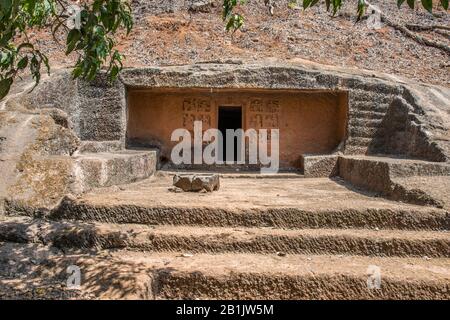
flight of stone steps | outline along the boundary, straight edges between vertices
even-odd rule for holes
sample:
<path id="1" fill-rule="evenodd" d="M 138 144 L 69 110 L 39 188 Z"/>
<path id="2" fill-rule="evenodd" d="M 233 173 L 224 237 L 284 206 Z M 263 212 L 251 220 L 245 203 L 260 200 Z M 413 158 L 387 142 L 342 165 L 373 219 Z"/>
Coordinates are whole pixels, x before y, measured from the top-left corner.
<path id="1" fill-rule="evenodd" d="M 349 99 L 350 103 L 349 108 L 348 139 L 346 142 L 346 153 L 351 154 L 366 154 L 369 148 L 373 138 L 379 129 L 383 119 L 394 97 L 394 94 L 380 93 L 375 93 L 359 89 L 348 92 L 350 96 Z"/>
<path id="2" fill-rule="evenodd" d="M 237 299 L 450 299 L 450 236 L 449 213 L 442 209 L 403 204 L 375 198 L 337 202 L 337 207 L 328 206 L 287 205 L 250 207 L 244 203 L 231 207 L 225 202 L 214 201 L 205 207 L 200 199 L 196 205 L 183 205 L 183 201 L 149 200 L 151 190 L 158 195 L 161 191 L 156 187 L 131 187 L 122 191 L 79 198 L 68 198 L 45 220 L 17 217 L 12 217 L 0 224 L 0 240 L 8 243 L 37 244 L 63 249 L 66 255 L 60 262 L 79 263 L 95 282 L 94 287 L 115 277 L 115 292 L 120 298 L 135 297 L 158 299 Z M 95 250 L 108 253 L 107 263 L 94 257 L 67 255 L 71 249 Z M 302 184 L 301 179 L 287 179 L 280 182 L 272 179 L 272 184 Z M 381 287 L 376 287 L 377 275 L 381 280 Z M 351 195 L 346 190 L 343 199 Z"/>

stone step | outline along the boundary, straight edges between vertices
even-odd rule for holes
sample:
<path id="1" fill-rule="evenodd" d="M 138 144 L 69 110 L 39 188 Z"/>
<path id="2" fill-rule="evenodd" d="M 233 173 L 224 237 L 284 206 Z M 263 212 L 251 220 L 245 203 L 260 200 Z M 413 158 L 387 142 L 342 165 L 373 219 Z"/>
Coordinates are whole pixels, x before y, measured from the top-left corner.
<path id="1" fill-rule="evenodd" d="M 304 177 L 298 170 L 294 171 L 287 171 L 285 172 L 280 170 L 277 174 L 266 173 L 262 173 L 259 171 L 249 171 L 241 170 L 232 172 L 210 169 L 212 170 L 184 170 L 180 169 L 176 170 L 172 169 L 159 169 L 155 175 L 159 177 L 169 176 L 172 177 L 177 174 L 185 175 L 186 174 L 209 174 L 214 173 L 218 174 L 221 179 L 286 179 L 296 179 Z"/>
<path id="2" fill-rule="evenodd" d="M 391 177 L 392 185 L 394 185 L 397 193 L 394 199 L 406 202 L 405 198 L 413 203 L 419 201 L 413 201 L 412 195 L 416 198 L 420 198 L 421 202 L 428 205 L 432 205 L 450 210 L 450 193 L 447 191 L 450 190 L 450 173 L 445 176 L 439 176 L 435 175 L 425 176 Z"/>
<path id="3" fill-rule="evenodd" d="M 354 90 L 350 90 L 349 93 L 349 101 L 362 102 L 367 102 L 379 104 L 385 104 L 389 105 L 395 97 L 395 95 L 391 94 L 375 93 L 377 92 L 356 89 Z"/>
<path id="4" fill-rule="evenodd" d="M 143 270 L 136 262 L 125 262 L 117 258 L 113 259 L 108 252 L 73 252 L 69 250 L 64 252 L 56 248 L 36 243 L 32 244 L 27 244 L 0 242 L 0 299 L 49 299 L 53 300 L 68 299 L 151 299 L 151 289 L 150 285 L 152 270 Z M 81 278 L 79 288 L 68 288 L 68 278 L 71 274 L 76 275 L 76 268 L 79 268 Z M 73 268 L 71 272 L 69 268 Z"/>
<path id="5" fill-rule="evenodd" d="M 95 188 L 132 183 L 149 177 L 156 171 L 157 159 L 157 155 L 156 151 L 146 151 L 124 150 L 123 151 L 111 152 L 87 153 L 79 154 L 75 157 L 75 165 L 74 172 L 75 180 L 73 184 L 73 190 L 78 193 L 88 191 Z"/>
<path id="6" fill-rule="evenodd" d="M 328 155 L 304 154 L 300 156 L 300 167 L 305 177 L 310 178 L 328 177 L 332 177 L 336 176 L 337 172 L 338 163 L 338 155 L 334 154 Z"/>
<path id="7" fill-rule="evenodd" d="M 368 152 L 368 146 L 364 147 L 365 146 L 350 145 L 346 145 L 345 150 L 345 154 L 348 155 L 366 155 Z"/>
<path id="8" fill-rule="evenodd" d="M 157 289 L 153 292 L 156 298 L 165 299 L 450 299 L 448 285 L 450 278 L 449 259 L 400 258 L 315 255 L 288 255 L 281 257 L 276 255 L 244 254 L 198 254 L 191 256 L 182 253 L 162 254 L 150 254 L 117 252 L 124 264 L 133 263 L 154 269 L 152 287 Z"/>
<path id="9" fill-rule="evenodd" d="M 353 126 L 349 125 L 349 132 L 350 136 L 355 137 L 369 138 L 374 136 L 377 132 L 379 130 L 381 130 L 377 127 L 373 127 L 364 125 L 362 126 Z"/>
<path id="10" fill-rule="evenodd" d="M 124 144 L 122 141 L 116 140 L 113 140 L 109 141 L 82 141 L 78 150 L 79 153 L 96 153 L 115 152 L 119 152 L 123 150 L 124 148 Z"/>
<path id="11" fill-rule="evenodd" d="M 346 82 L 346 86 L 352 91 L 364 92 L 367 94 L 379 94 L 391 96 L 393 95 L 397 95 L 402 93 L 402 88 L 398 86 L 387 85 L 386 83 L 382 83 L 372 82 L 368 79 L 365 79 L 365 81 L 361 81 L 361 79 L 347 79 Z"/>
<path id="12" fill-rule="evenodd" d="M 350 100 L 349 109 L 350 112 L 363 111 L 377 113 L 386 113 L 389 107 L 389 104 L 374 100 L 372 101 L 366 101 Z"/>
<path id="13" fill-rule="evenodd" d="M 356 187 L 393 200 L 398 201 L 426 206 L 434 206 L 440 208 L 445 208 L 448 196 L 447 190 L 445 186 L 450 185 L 450 164 L 439 162 L 432 162 L 420 160 L 395 158 L 384 156 L 352 156 L 346 155 L 339 158 L 339 176 Z M 434 177 L 429 179 L 426 177 Z"/>
<path id="14" fill-rule="evenodd" d="M 350 118 L 349 123 L 349 127 L 361 127 L 378 128 L 381 126 L 382 120 L 382 119 L 354 118 Z"/>
<path id="15" fill-rule="evenodd" d="M 383 119 L 385 115 L 385 112 L 378 112 L 362 110 L 356 109 L 354 109 L 349 111 L 349 116 L 350 120 L 353 119 Z"/>
<path id="16" fill-rule="evenodd" d="M 64 249 L 68 248 L 83 249 L 91 248 L 100 249 L 114 249 L 123 248 L 144 251 L 188 251 L 192 253 L 220 253 L 231 252 L 272 254 L 278 252 L 285 254 L 344 254 L 378 256 L 407 256 L 450 257 L 450 231 L 413 231 L 354 229 L 301 229 L 293 230 L 273 228 L 249 228 L 174 226 L 166 225 L 160 226 L 103 224 L 99 223 L 93 224 L 74 222 L 52 222 L 39 219 L 35 220 L 19 218 L 15 218 L 0 222 L 0 241 L 11 242 L 37 242 Z"/>
<path id="17" fill-rule="evenodd" d="M 346 142 L 346 146 L 356 146 L 363 147 L 367 148 L 369 146 L 373 139 L 371 138 L 359 137 L 351 136 L 353 137 L 349 137 Z"/>
<path id="18" fill-rule="evenodd" d="M 247 178 L 235 179 L 221 179 L 219 191 L 209 193 L 177 192 L 172 189 L 172 176 L 157 177 L 128 185 L 124 188 L 99 189 L 78 197 L 67 196 L 61 202 L 47 217 L 54 220 L 67 219 L 71 220 L 162 225 L 183 225 L 217 227 L 255 227 L 302 228 L 356 228 L 449 230 L 449 222 L 447 211 L 441 209 L 400 203 L 355 191 L 350 184 L 338 178 L 258 179 Z"/>
<path id="19" fill-rule="evenodd" d="M 407 257 L 370 257 L 346 255 L 301 255 L 289 254 L 282 256 L 275 254 L 224 253 L 220 254 L 192 254 L 185 252 L 148 253 L 123 250 L 105 250 L 95 254 L 76 251 L 59 251 L 43 245 L 31 244 L 0 243 L 1 267 L 0 298 L 28 297 L 35 298 L 45 290 L 45 297 L 67 297 L 113 299 L 446 299 L 450 298 L 448 287 L 450 279 L 450 258 Z M 66 284 L 68 266 L 80 267 L 82 279 L 80 289 L 71 293 Z"/>
<path id="20" fill-rule="evenodd" d="M 434 162 L 415 159 L 409 159 L 397 158 L 386 156 L 345 156 L 341 156 L 340 162 L 344 161 L 348 163 L 348 167 L 352 169 L 358 169 L 362 177 L 366 173 L 373 172 L 377 169 L 379 174 L 383 173 L 384 168 L 389 171 L 390 177 L 403 177 L 426 176 L 450 176 L 450 164 L 443 162 Z"/>
<path id="21" fill-rule="evenodd" d="M 135 201 L 142 193 L 137 194 L 129 191 L 122 193 L 114 193 L 109 195 L 116 199 L 106 203 L 92 199 L 77 199 L 66 197 L 61 203 L 47 218 L 54 220 L 69 219 L 91 222 L 100 222 L 126 224 L 205 226 L 203 227 L 270 227 L 294 229 L 303 228 L 353 228 L 419 230 L 450 230 L 450 220 L 446 211 L 438 208 L 407 205 L 379 199 L 380 203 L 374 203 L 348 198 L 345 203 L 329 201 L 328 206 L 324 203 L 315 207 L 298 205 L 294 206 L 271 206 L 246 208 L 245 203 L 232 207 L 219 201 L 213 202 L 207 206 L 198 201 L 196 206 L 183 205 L 176 202 L 162 204 L 161 200 L 155 204 L 149 196 L 146 204 Z M 158 192 L 154 192 L 154 196 L 158 196 Z"/>

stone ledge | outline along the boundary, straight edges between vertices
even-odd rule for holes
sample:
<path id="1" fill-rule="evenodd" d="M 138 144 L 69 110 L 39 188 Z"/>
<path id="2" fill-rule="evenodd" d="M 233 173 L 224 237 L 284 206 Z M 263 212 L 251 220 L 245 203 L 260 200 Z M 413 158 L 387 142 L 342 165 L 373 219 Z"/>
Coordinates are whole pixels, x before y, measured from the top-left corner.
<path id="1" fill-rule="evenodd" d="M 359 162 L 362 166 L 379 167 L 386 167 L 389 171 L 390 175 L 397 177 L 426 176 L 445 176 L 450 175 L 450 165 L 444 162 L 435 162 L 412 159 L 407 159 L 384 156 L 376 156 L 344 155 L 339 157 L 355 163 Z"/>
<path id="2" fill-rule="evenodd" d="M 305 154 L 300 156 L 300 166 L 303 171 L 304 176 L 308 178 L 317 177 L 331 177 L 337 175 L 338 171 L 338 155 L 311 155 Z"/>
<path id="3" fill-rule="evenodd" d="M 75 179 L 73 186 L 74 193 L 78 193 L 90 190 L 94 188 L 125 184 L 130 183 L 147 178 L 156 171 L 157 155 L 157 151 L 138 151 L 126 150 L 121 152 L 111 153 L 94 153 L 78 155 L 75 159 L 74 173 Z"/>
<path id="4" fill-rule="evenodd" d="M 361 156 L 339 156 L 339 176 L 356 187 L 364 189 L 378 194 L 392 200 L 421 205 L 432 205 L 441 208 L 445 206 L 445 203 L 431 195 L 427 192 L 418 188 L 412 189 L 404 186 L 409 184 L 404 181 L 417 177 L 450 176 L 450 165 L 445 163 L 431 162 L 419 160 L 391 158 L 387 157 Z M 404 183 L 397 183 L 399 177 Z"/>
<path id="5" fill-rule="evenodd" d="M 79 153 L 93 153 L 110 152 L 114 152 L 119 151 L 124 149 L 124 144 L 122 141 L 118 140 L 113 140 L 109 141 L 82 141 L 78 150 Z"/>

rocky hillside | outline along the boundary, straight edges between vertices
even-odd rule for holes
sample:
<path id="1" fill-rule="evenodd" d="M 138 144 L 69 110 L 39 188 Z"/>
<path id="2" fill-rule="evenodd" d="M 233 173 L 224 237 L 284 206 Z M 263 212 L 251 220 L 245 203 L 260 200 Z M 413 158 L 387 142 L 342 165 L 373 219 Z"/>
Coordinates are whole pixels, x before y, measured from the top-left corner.
<path id="1" fill-rule="evenodd" d="M 356 24 L 355 0 L 347 1 L 340 13 L 334 18 L 329 16 L 323 5 L 304 11 L 300 8 L 288 8 L 288 0 L 271 1 L 275 3 L 272 16 L 262 0 L 250 0 L 238 10 L 246 17 L 245 27 L 233 35 L 225 31 L 221 16 L 221 0 L 132 0 L 135 19 L 135 29 L 128 37 L 121 36 L 119 47 L 127 54 L 126 66 L 143 66 L 192 63 L 201 61 L 234 59 L 251 60 L 273 57 L 279 59 L 305 59 L 324 64 L 373 70 L 384 72 L 410 78 L 418 81 L 449 86 L 450 56 L 447 51 L 419 43 L 404 34 L 396 28 L 385 24 L 378 30 L 368 28 L 365 20 Z M 412 31 L 418 35 L 450 46 L 450 15 L 436 6 L 433 16 L 421 8 L 412 11 L 405 5 L 398 11 L 395 0 L 375 0 L 370 3 L 379 7 L 384 15 L 400 26 L 417 25 L 439 25 L 445 28 L 428 31 Z M 68 60 L 64 55 L 62 49 L 64 42 L 57 44 L 48 36 L 36 31 L 35 35 L 43 50 L 51 55 L 55 68 L 72 64 L 75 56 Z"/>

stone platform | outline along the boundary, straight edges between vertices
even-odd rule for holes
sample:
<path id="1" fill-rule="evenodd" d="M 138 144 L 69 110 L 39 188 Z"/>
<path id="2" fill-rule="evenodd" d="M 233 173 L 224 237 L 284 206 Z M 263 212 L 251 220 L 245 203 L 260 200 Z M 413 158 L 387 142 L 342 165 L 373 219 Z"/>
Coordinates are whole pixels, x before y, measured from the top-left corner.
<path id="1" fill-rule="evenodd" d="M 370 193 L 358 190 L 339 178 L 300 178 L 296 179 L 284 178 L 255 179 L 251 178 L 222 178 L 220 191 L 210 193 L 179 193 L 171 191 L 172 176 L 159 173 L 155 176 L 144 181 L 128 185 L 122 190 L 116 187 L 99 189 L 77 198 L 66 197 L 59 206 L 48 216 L 53 219 L 75 219 L 87 221 L 122 223 L 220 226 L 271 226 L 292 228 L 319 227 L 355 227 L 417 229 L 446 229 L 450 226 L 446 210 L 425 206 L 411 205 L 375 197 Z"/>
<path id="2" fill-rule="evenodd" d="M 205 208 L 239 210 L 255 209 L 294 208 L 305 210 L 333 210 L 374 208 L 381 209 L 412 209 L 416 208 L 427 209 L 423 207 L 404 204 L 372 196 L 368 193 L 356 190 L 342 179 L 336 178 L 279 178 L 275 176 L 259 179 L 247 177 L 246 172 L 240 179 L 237 174 L 229 178 L 225 175 L 221 177 L 221 187 L 219 191 L 207 194 L 199 193 L 177 193 L 170 190 L 172 186 L 172 175 L 161 172 L 157 172 L 156 176 L 146 180 L 124 186 L 123 190 L 116 187 L 97 189 L 78 198 L 77 203 L 99 207 L 103 205 L 116 206 L 132 205 L 142 207 Z"/>

